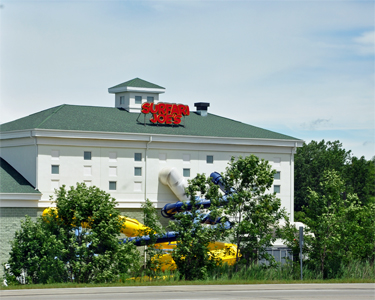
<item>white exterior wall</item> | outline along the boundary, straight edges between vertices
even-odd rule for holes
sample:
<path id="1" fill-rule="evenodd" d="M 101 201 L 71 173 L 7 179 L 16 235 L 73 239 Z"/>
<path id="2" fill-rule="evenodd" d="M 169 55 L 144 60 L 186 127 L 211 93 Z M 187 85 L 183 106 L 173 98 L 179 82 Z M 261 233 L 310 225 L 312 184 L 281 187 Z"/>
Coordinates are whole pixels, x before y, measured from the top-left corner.
<path id="1" fill-rule="evenodd" d="M 154 97 L 154 102 L 155 104 L 159 102 L 159 94 L 157 93 L 134 92 L 122 92 L 120 93 L 116 93 L 115 96 L 115 107 L 119 108 L 123 108 L 128 111 L 131 112 L 141 112 L 141 104 L 135 104 L 135 96 L 142 96 L 142 104 L 146 102 L 147 102 L 147 97 L 149 96 Z M 120 105 L 120 97 L 124 95 L 124 100 L 125 100 L 123 105 Z"/>
<path id="2" fill-rule="evenodd" d="M 119 202 L 119 207 L 128 208 L 139 208 L 144 199 L 148 198 L 155 203 L 158 208 L 162 208 L 165 204 L 177 201 L 175 196 L 168 187 L 160 183 L 158 176 L 160 170 L 165 167 L 175 167 L 182 176 L 184 168 L 189 168 L 191 177 L 185 179 L 192 179 L 198 173 L 224 172 L 226 167 L 232 156 L 238 157 L 253 154 L 270 162 L 274 169 L 281 172 L 281 179 L 274 182 L 281 187 L 281 193 L 277 195 L 289 214 L 293 214 L 293 177 L 291 161 L 292 154 L 290 149 L 274 147 L 251 147 L 220 145 L 188 144 L 141 141 L 117 142 L 111 141 L 99 143 L 91 140 L 72 141 L 60 139 L 41 139 L 39 150 L 38 188 L 43 193 L 41 206 L 49 206 L 49 196 L 53 194 L 53 182 L 58 181 L 60 187 L 63 183 L 68 187 L 80 182 L 88 182 L 110 193 Z M 51 165 L 60 165 L 60 174 L 51 174 Z M 117 191 L 109 191 L 109 181 L 117 181 Z M 92 151 L 92 160 L 83 160 L 84 151 Z M 59 150 L 60 156 L 58 160 L 52 158 L 50 153 L 54 150 Z M 142 167 L 142 176 L 134 176 L 134 167 Z M 134 153 L 142 153 L 142 162 L 134 161 Z M 215 158 L 213 164 L 207 164 L 206 155 L 211 155 Z M 84 175 L 84 167 L 91 167 L 92 175 Z M 116 167 L 116 176 L 110 175 L 109 171 L 110 167 Z M 116 153 L 116 160 L 109 160 L 109 153 Z M 183 161 L 184 156 L 190 156 L 190 161 Z M 159 159 L 165 157 L 166 161 Z M 281 163 L 275 163 L 278 159 Z"/>
<path id="3" fill-rule="evenodd" d="M 68 187 L 75 186 L 77 182 L 85 182 L 96 186 L 110 193 L 117 200 L 120 208 L 139 208 L 144 199 L 148 198 L 155 203 L 158 208 L 162 208 L 165 204 L 177 201 L 175 196 L 168 187 L 160 183 L 158 176 L 160 170 L 165 167 L 175 167 L 182 176 L 184 167 L 190 169 L 190 179 L 198 173 L 204 173 L 208 175 L 213 171 L 224 172 L 226 167 L 232 156 L 238 157 L 253 154 L 270 162 L 274 169 L 281 172 L 281 178 L 273 184 L 281 186 L 281 192 L 277 195 L 293 220 L 294 161 L 293 156 L 297 146 L 302 146 L 302 141 L 272 140 L 186 136 L 160 135 L 121 133 L 64 131 L 60 130 L 44 130 L 40 130 L 8 132 L 1 135 L 1 155 L 42 193 L 41 199 L 38 203 L 38 207 L 47 207 L 51 205 L 49 198 L 54 192 L 54 188 L 64 184 Z M 114 181 L 118 184 L 116 191 L 109 191 L 109 181 Z M 92 151 L 92 160 L 84 160 L 84 151 Z M 51 165 L 59 165 L 59 174 L 51 174 Z M 134 176 L 134 167 L 142 167 L 142 176 Z M 142 153 L 142 162 L 134 161 L 134 153 Z M 211 155 L 215 158 L 213 164 L 207 164 L 206 155 Z M 109 160 L 110 153 L 116 153 L 116 160 Z M 91 167 L 91 175 L 85 174 L 85 167 Z M 52 151 L 58 151 L 60 157 L 52 157 Z M 116 174 L 110 174 L 110 167 L 116 167 Z M 184 161 L 184 156 L 190 156 L 190 160 Z"/>

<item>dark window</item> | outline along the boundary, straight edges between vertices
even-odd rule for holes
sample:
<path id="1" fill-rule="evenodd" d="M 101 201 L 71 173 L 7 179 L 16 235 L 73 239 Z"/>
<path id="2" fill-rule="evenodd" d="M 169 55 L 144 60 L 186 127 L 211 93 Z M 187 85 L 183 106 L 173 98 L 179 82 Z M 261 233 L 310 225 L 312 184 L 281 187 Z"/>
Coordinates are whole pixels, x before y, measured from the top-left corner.
<path id="1" fill-rule="evenodd" d="M 135 153 L 134 156 L 134 160 L 137 161 L 142 161 L 142 153 Z"/>
<path id="2" fill-rule="evenodd" d="M 52 165 L 51 168 L 51 174 L 59 174 L 59 165 Z"/>
<path id="3" fill-rule="evenodd" d="M 142 176 L 142 168 L 140 167 L 135 167 L 134 170 L 134 176 Z"/>
<path id="4" fill-rule="evenodd" d="M 190 177 L 190 169 L 186 168 L 184 168 L 183 171 L 183 176 L 186 177 Z"/>
<path id="5" fill-rule="evenodd" d="M 142 104 L 142 96 L 135 96 L 135 104 Z"/>
<path id="6" fill-rule="evenodd" d="M 117 186 L 117 182 L 113 181 L 110 181 L 109 184 L 109 190 L 116 190 Z"/>
<path id="7" fill-rule="evenodd" d="M 84 151 L 84 160 L 91 160 L 92 155 L 91 157 L 91 151 Z"/>

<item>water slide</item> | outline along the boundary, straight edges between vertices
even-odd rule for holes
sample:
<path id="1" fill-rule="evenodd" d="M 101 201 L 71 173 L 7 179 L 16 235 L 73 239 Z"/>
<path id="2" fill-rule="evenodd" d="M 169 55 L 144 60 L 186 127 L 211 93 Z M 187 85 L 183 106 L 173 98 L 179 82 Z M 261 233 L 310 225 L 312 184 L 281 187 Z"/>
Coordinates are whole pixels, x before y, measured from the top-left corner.
<path id="1" fill-rule="evenodd" d="M 190 211 L 192 208 L 192 204 L 185 195 L 185 188 L 188 186 L 186 180 L 179 174 L 175 168 L 164 168 L 159 173 L 159 180 L 165 185 L 167 185 L 180 201 L 173 203 L 166 204 L 161 211 L 162 216 L 166 218 L 173 218 L 174 215 L 179 212 Z M 232 265 L 236 262 L 237 246 L 233 244 L 220 242 L 213 242 L 208 245 L 210 253 L 221 259 L 225 263 Z M 176 239 L 179 233 L 173 232 L 168 232 L 167 234 L 163 235 L 160 241 L 165 243 L 157 244 L 157 248 L 164 250 L 165 252 L 173 250 L 176 246 Z M 175 264 L 170 254 L 168 253 L 163 255 L 160 259 L 162 270 L 169 269 L 176 269 Z M 219 185 L 220 188 L 226 195 L 235 191 L 233 190 L 226 191 L 221 179 L 221 175 L 214 171 L 210 176 L 215 184 Z M 207 209 L 211 206 L 211 201 L 197 197 L 196 198 L 195 206 L 197 207 Z M 211 220 L 209 213 L 201 217 L 200 222 L 213 225 L 219 223 L 221 219 L 215 220 Z M 225 229 L 230 229 L 230 224 L 228 221 L 223 224 L 219 224 Z M 136 240 L 136 244 L 146 240 L 149 237 L 143 237 L 140 239 Z M 224 194 L 221 205 L 225 205 L 227 201 Z"/>
<path id="2" fill-rule="evenodd" d="M 159 173 L 159 180 L 165 185 L 169 186 L 171 190 L 176 196 L 180 200 L 175 203 L 166 204 L 160 213 L 167 218 L 172 218 L 177 212 L 190 211 L 192 207 L 191 201 L 188 200 L 185 194 L 185 188 L 188 186 L 186 180 L 179 174 L 175 168 L 164 168 Z M 123 221 L 123 225 L 121 229 L 121 233 L 125 234 L 128 238 L 122 240 L 122 242 L 133 242 L 137 246 L 146 245 L 151 242 L 149 235 L 139 236 L 148 233 L 152 230 L 138 221 L 138 220 L 120 216 L 121 220 Z M 176 240 L 179 233 L 172 231 L 161 235 L 157 235 L 156 248 L 163 250 L 164 254 L 159 259 L 163 271 L 168 269 L 171 270 L 177 268 L 170 254 L 176 246 Z M 233 244 L 218 242 L 213 242 L 208 245 L 210 252 L 221 259 L 225 263 L 232 265 L 235 263 L 237 250 L 237 246 Z M 221 182 L 221 175 L 214 171 L 211 175 L 213 182 L 218 185 L 223 192 L 227 194 L 232 191 L 226 192 L 224 187 Z M 207 209 L 211 206 L 211 201 L 196 197 L 196 206 L 202 208 Z M 207 212 L 200 220 L 203 223 L 214 225 L 221 221 L 219 220 L 212 220 Z M 51 213 L 56 208 L 46 208 L 43 212 L 43 216 Z M 219 224 L 225 229 L 230 229 L 230 223 Z M 88 227 L 87 222 L 80 225 L 84 228 Z M 222 205 L 226 204 L 226 198 L 224 195 Z"/>
<path id="3" fill-rule="evenodd" d="M 188 200 L 185 194 L 185 189 L 187 186 L 187 184 L 183 177 L 179 175 L 175 168 L 165 168 L 160 171 L 159 176 L 160 181 L 164 184 L 169 186 L 170 188 L 175 194 L 180 201 L 170 204 L 166 204 L 161 211 L 162 216 L 166 218 L 173 218 L 174 214 L 185 211 L 190 211 L 192 207 L 191 201 Z M 217 172 L 213 172 L 210 176 L 214 184 L 218 185 L 223 192 L 227 194 L 234 192 L 233 188 L 227 192 L 221 180 L 221 175 Z M 211 206 L 211 200 L 201 199 L 200 197 L 196 197 L 195 205 L 202 208 L 207 209 Z M 221 205 L 225 205 L 227 201 L 226 195 L 222 196 L 222 201 Z"/>
<path id="4" fill-rule="evenodd" d="M 129 218 L 124 216 L 119 216 L 119 217 L 123 223 L 121 230 L 121 234 L 122 233 L 129 237 L 136 237 L 140 235 L 150 233 L 151 229 L 147 227 L 138 221 L 139 220 Z M 42 218 L 48 215 L 52 215 L 56 208 L 50 208 L 52 207 L 44 209 L 44 210 L 42 214 Z M 81 223 L 81 227 L 84 228 L 89 228 L 89 227 L 88 223 L 84 222 L 85 223 Z"/>

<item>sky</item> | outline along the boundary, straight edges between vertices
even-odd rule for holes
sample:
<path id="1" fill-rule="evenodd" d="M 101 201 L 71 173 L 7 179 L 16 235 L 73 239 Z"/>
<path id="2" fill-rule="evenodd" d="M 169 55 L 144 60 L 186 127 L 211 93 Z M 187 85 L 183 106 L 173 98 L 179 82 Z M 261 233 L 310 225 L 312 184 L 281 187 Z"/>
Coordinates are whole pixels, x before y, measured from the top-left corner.
<path id="1" fill-rule="evenodd" d="M 194 1 L 58 0 L 0 0 L 0 123 L 5 123 L 45 109 L 63 104 L 114 106 L 114 95 L 108 93 L 108 88 L 137 77 L 167 88 L 165 94 L 160 95 L 160 101 L 188 104 L 193 111 L 195 102 L 210 102 L 209 112 L 301 139 L 308 143 L 312 140 L 338 141 L 355 156 L 370 159 L 375 155 L 375 3 L 371 1 L 343 1 L 337 0 L 291 1 Z"/>

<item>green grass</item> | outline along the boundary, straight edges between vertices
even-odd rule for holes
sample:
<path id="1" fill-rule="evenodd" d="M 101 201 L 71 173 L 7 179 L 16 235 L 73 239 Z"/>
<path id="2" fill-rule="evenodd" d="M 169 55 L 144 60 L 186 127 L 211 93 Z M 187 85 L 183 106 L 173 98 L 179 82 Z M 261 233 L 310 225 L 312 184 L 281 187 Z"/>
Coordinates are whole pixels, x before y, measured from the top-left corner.
<path id="1" fill-rule="evenodd" d="M 190 281 L 186 281 L 180 276 L 178 272 L 170 273 L 161 273 L 151 280 L 147 277 L 140 274 L 136 280 L 125 275 L 120 278 L 118 282 L 106 283 L 88 283 L 84 284 L 76 283 L 62 283 L 17 285 L 1 286 L 1 290 L 20 289 L 34 289 L 57 288 L 72 288 L 95 287 L 144 286 L 189 285 L 213 285 L 252 284 L 289 284 L 312 283 L 375 283 L 375 270 L 372 264 L 354 261 L 348 265 L 342 266 L 335 278 L 329 279 L 323 279 L 320 273 L 304 267 L 303 272 L 304 280 L 300 281 L 300 270 L 298 264 L 287 264 L 282 266 L 266 267 L 259 265 L 253 265 L 248 268 L 243 266 L 236 271 L 234 267 L 230 267 L 226 265 L 218 268 L 204 280 Z"/>
<path id="2" fill-rule="evenodd" d="M 92 283 L 88 284 L 68 283 L 42 284 L 16 285 L 6 287 L 2 286 L 0 289 L 3 290 L 26 289 L 37 289 L 60 288 L 78 288 L 95 287 L 99 287 L 144 286 L 162 286 L 185 285 L 216 285 L 253 284 L 294 284 L 317 283 L 375 283 L 375 279 L 329 279 L 325 280 L 319 279 L 310 280 L 312 279 L 308 280 L 235 280 L 223 280 L 219 281 L 215 280 L 187 281 L 153 281 L 137 282 L 131 281 L 123 283 L 122 282 L 114 283 Z"/>

